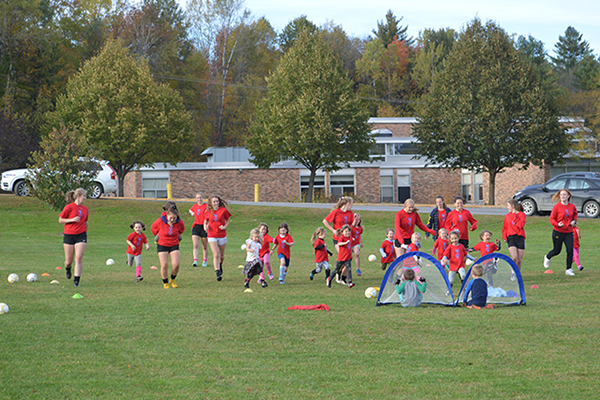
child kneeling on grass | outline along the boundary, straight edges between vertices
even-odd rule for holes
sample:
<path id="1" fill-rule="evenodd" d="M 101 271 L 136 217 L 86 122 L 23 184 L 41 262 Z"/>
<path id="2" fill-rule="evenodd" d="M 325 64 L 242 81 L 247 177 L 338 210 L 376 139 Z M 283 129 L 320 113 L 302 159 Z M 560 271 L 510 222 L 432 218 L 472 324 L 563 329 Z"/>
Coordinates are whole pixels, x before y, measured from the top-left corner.
<path id="1" fill-rule="evenodd" d="M 420 307 L 422 300 L 422 293 L 425 293 L 427 285 L 425 277 L 420 277 L 418 282 L 415 279 L 415 272 L 411 269 L 405 269 L 403 274 L 404 280 L 402 283 L 399 278 L 396 282 L 395 288 L 400 297 L 401 303 L 403 307 Z"/>
<path id="2" fill-rule="evenodd" d="M 463 300 L 465 306 L 478 309 L 483 308 L 495 308 L 495 305 L 486 305 L 487 301 L 487 282 L 482 278 L 484 271 L 482 264 L 474 264 L 471 271 L 474 278 L 467 284 Z M 469 294 L 471 294 L 471 300 L 468 300 Z"/>

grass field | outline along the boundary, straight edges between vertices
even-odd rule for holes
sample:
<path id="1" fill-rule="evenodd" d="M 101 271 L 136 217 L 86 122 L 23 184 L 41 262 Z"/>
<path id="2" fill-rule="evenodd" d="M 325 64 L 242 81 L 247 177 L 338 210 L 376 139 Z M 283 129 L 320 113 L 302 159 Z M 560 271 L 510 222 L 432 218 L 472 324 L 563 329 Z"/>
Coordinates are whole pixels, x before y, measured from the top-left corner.
<path id="1" fill-rule="evenodd" d="M 158 270 L 148 268 L 158 261 L 148 228 L 151 250 L 142 253 L 143 282 L 136 284 L 134 269 L 125 265 L 126 240 L 131 222 L 139 218 L 149 226 L 159 214 L 161 203 L 147 201 L 89 200 L 90 222 L 81 287 L 75 288 L 56 267 L 63 265 L 62 232 L 57 213 L 48 210 L 35 199 L 1 195 L 0 200 L 2 256 L 0 260 L 0 301 L 8 304 L 11 312 L 0 316 L 0 371 L 4 382 L 0 387 L 0 399 L 273 399 L 541 399 L 594 399 L 600 391 L 599 306 L 598 284 L 600 275 L 595 256 L 600 230 L 600 220 L 581 219 L 582 240 L 581 257 L 586 270 L 573 277 L 564 276 L 564 252 L 552 260 L 553 274 L 543 274 L 542 257 L 551 247 L 548 217 L 529 218 L 526 226 L 527 242 L 523 271 L 528 306 L 480 310 L 431 306 L 408 310 L 398 306 L 375 307 L 375 300 L 363 297 L 366 287 L 379 286 L 383 274 L 377 262 L 367 263 L 366 255 L 377 252 L 388 228 L 394 225 L 394 212 L 361 212 L 364 224 L 363 276 L 355 278 L 356 287 L 350 290 L 338 284 L 326 289 L 322 275 L 310 282 L 307 275 L 314 266 L 314 253 L 308 240 L 328 210 L 232 206 L 223 282 L 216 282 L 213 268 L 191 268 L 191 217 L 186 212 L 192 204 L 179 204 L 186 227 L 178 289 L 163 290 Z M 292 260 L 285 286 L 274 281 L 265 290 L 252 281 L 253 293 L 244 293 L 243 276 L 237 266 L 244 263 L 245 253 L 239 248 L 252 228 L 265 221 L 274 233 L 281 220 L 289 223 L 296 244 L 292 249 Z M 479 229 L 490 229 L 498 239 L 503 217 L 477 216 Z M 332 311 L 287 311 L 288 306 L 327 303 Z M 6 277 L 16 271 L 21 282 L 8 285 Z M 41 278 L 35 284 L 24 281 L 29 271 Z M 105 266 L 108 257 L 117 260 L 114 266 Z M 424 250 L 431 251 L 432 241 L 425 241 Z M 84 295 L 83 300 L 72 299 L 75 292 Z M 475 244 L 479 230 L 470 236 Z M 57 286 L 49 283 L 53 279 L 61 281 Z"/>

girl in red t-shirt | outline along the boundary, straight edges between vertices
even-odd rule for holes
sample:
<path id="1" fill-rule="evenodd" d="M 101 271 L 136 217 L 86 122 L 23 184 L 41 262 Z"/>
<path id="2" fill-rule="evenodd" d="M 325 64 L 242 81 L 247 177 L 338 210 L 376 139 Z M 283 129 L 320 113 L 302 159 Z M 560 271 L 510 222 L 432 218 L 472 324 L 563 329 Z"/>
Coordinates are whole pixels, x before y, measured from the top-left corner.
<path id="1" fill-rule="evenodd" d="M 270 246 L 273 242 L 273 238 L 268 234 L 269 230 L 267 223 L 260 223 L 258 227 L 259 231 L 262 236 L 262 246 L 259 252 L 259 258 L 262 265 L 267 271 L 268 276 L 270 280 L 274 279 L 274 276 L 272 272 L 270 261 Z M 265 283 L 264 271 L 262 271 L 258 283 L 262 284 L 264 281 Z"/>
<path id="2" fill-rule="evenodd" d="M 327 248 L 325 241 L 327 233 L 326 229 L 322 227 L 318 227 L 312 236 L 311 243 L 315 251 L 315 258 L 316 268 L 311 271 L 309 278 L 311 280 L 313 280 L 315 275 L 319 273 L 325 268 L 326 279 L 330 276 L 329 255 L 333 255 Z"/>
<path id="3" fill-rule="evenodd" d="M 280 273 L 279 280 L 280 284 L 284 284 L 290 263 L 290 256 L 291 258 L 290 248 L 294 243 L 292 238 L 289 232 L 289 227 L 287 223 L 283 222 L 279 225 L 278 234 L 273 240 L 273 247 L 271 250 L 271 254 L 277 247 L 277 254 L 280 261 Z"/>
<path id="4" fill-rule="evenodd" d="M 415 230 L 415 225 L 423 231 L 432 235 L 437 233 L 423 224 L 418 213 L 418 208 L 416 208 L 415 203 L 412 199 L 407 199 L 404 204 L 404 208 L 397 213 L 395 219 L 395 247 L 396 257 L 400 256 L 406 252 L 404 247 L 401 245 L 409 245 L 411 242 L 411 237 Z"/>
<path id="5" fill-rule="evenodd" d="M 332 274 L 334 276 L 339 273 L 341 274 L 342 269 L 345 267 L 347 272 L 348 289 L 353 287 L 356 285 L 352 281 L 352 270 L 351 266 L 352 258 L 352 229 L 349 224 L 344 225 L 337 231 L 338 241 L 337 245 L 338 249 L 338 254 L 336 267 Z M 327 286 L 331 288 L 332 275 L 327 278 Z"/>
<path id="6" fill-rule="evenodd" d="M 127 265 L 131 267 L 135 260 L 136 272 L 136 282 L 139 282 L 143 280 L 141 273 L 141 254 L 144 243 L 147 251 L 149 247 L 147 239 L 145 235 L 142 231 L 145 230 L 145 225 L 140 221 L 135 221 L 130 227 L 135 231 L 129 234 L 126 240 L 128 247 L 126 252 L 127 254 Z"/>
<path id="7" fill-rule="evenodd" d="M 66 197 L 67 204 L 59 216 L 58 222 L 64 225 L 63 247 L 65 255 L 65 268 L 67 280 L 72 278 L 71 267 L 75 260 L 74 283 L 75 288 L 79 286 L 83 263 L 83 256 L 85 252 L 87 244 L 88 210 L 84 205 L 87 197 L 86 190 L 79 188 L 75 190 L 67 192 Z"/>
<path id="8" fill-rule="evenodd" d="M 151 225 L 151 230 L 154 235 L 158 235 L 157 250 L 161 271 L 160 270 L 164 289 L 169 289 L 169 281 L 168 266 L 170 257 L 172 267 L 171 274 L 171 288 L 177 288 L 176 279 L 180 265 L 180 254 L 179 245 L 181 236 L 185 230 L 184 224 L 180 217 L 176 206 L 173 206 L 166 211 L 166 215 L 162 215 Z"/>
<path id="9" fill-rule="evenodd" d="M 553 248 L 548 254 L 544 256 L 544 267 L 549 269 L 550 263 L 550 259 L 559 254 L 560 254 L 563 242 L 567 251 L 566 268 L 566 276 L 573 276 L 575 275 L 572 269 L 573 255 L 573 246 L 574 242 L 573 235 L 573 229 L 577 223 L 577 212 L 576 208 L 570 201 L 572 194 L 566 189 L 562 189 L 551 198 L 558 203 L 554 205 L 550 215 L 550 222 L 553 227 L 552 237 L 553 243 Z"/>
<path id="10" fill-rule="evenodd" d="M 465 266 L 465 259 L 467 255 L 466 248 L 459 242 L 460 238 L 460 234 L 456 231 L 452 231 L 449 235 L 450 244 L 444 253 L 444 256 L 441 262 L 442 265 L 447 265 L 449 270 L 448 274 L 451 287 L 454 281 L 455 275 L 458 273 L 462 282 L 464 279 L 466 274 L 464 266 Z"/>
<path id="11" fill-rule="evenodd" d="M 454 201 L 455 209 L 448 214 L 445 227 L 449 232 L 454 231 L 459 231 L 459 241 L 467 250 L 469 247 L 469 237 L 468 230 L 473 231 L 477 229 L 477 222 L 469 211 L 464 208 L 464 199 L 461 197 L 456 197 Z M 471 227 L 467 227 L 470 223 Z"/>
<path id="12" fill-rule="evenodd" d="M 363 246 L 362 237 L 363 229 L 361 225 L 362 221 L 360 214 L 356 213 L 354 215 L 354 219 L 351 225 L 352 229 L 353 248 L 353 252 L 356 265 L 356 272 L 357 276 L 361 276 L 360 263 L 360 251 Z"/>
<path id="13" fill-rule="evenodd" d="M 524 255 L 525 245 L 525 234 L 524 227 L 526 223 L 526 218 L 521 205 L 516 200 L 512 199 L 507 202 L 508 212 L 504 219 L 502 231 L 502 235 L 503 239 L 506 243 L 511 257 L 519 269 L 521 269 L 522 259 Z"/>
<path id="14" fill-rule="evenodd" d="M 198 192 L 196 195 L 197 204 L 193 205 L 189 211 L 189 212 L 194 218 L 194 223 L 192 229 L 193 255 L 193 267 L 198 267 L 198 260 L 200 243 L 202 244 L 203 260 L 202 267 L 207 267 L 207 249 L 208 245 L 207 234 L 204 228 L 204 216 L 207 206 L 206 202 L 204 204 L 202 193 Z"/>
<path id="15" fill-rule="evenodd" d="M 445 251 L 449 245 L 449 239 L 447 230 L 444 228 L 440 228 L 438 231 L 438 236 L 433 246 L 432 254 L 440 261 L 442 260 Z"/>
<path id="16" fill-rule="evenodd" d="M 338 238 L 337 237 L 337 231 L 344 225 L 346 224 L 351 225 L 355 216 L 351 210 L 353 205 L 353 199 L 350 197 L 341 197 L 333 208 L 329 215 L 322 221 L 326 228 L 332 232 L 334 245 L 337 245 Z"/>
<path id="17" fill-rule="evenodd" d="M 226 230 L 230 222 L 231 214 L 227 208 L 228 205 L 226 201 L 218 196 L 214 195 L 209 198 L 205 213 L 204 228 L 207 233 L 208 241 L 213 257 L 213 263 L 217 281 L 222 281 L 225 246 L 227 242 L 227 235 Z"/>

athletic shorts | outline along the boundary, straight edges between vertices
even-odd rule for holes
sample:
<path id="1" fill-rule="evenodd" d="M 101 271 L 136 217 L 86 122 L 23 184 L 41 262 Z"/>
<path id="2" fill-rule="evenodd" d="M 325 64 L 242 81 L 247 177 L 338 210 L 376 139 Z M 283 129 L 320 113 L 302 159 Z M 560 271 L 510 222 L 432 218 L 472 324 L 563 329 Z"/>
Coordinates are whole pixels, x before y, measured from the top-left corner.
<path id="1" fill-rule="evenodd" d="M 195 224 L 192 228 L 192 236 L 199 236 L 202 238 L 206 238 L 207 236 L 207 234 L 205 230 L 204 231 L 204 226 L 201 224 Z"/>
<path id="2" fill-rule="evenodd" d="M 361 249 L 361 245 L 359 244 L 355 244 L 357 245 L 353 246 L 353 249 L 358 248 L 360 250 Z"/>
<path id="3" fill-rule="evenodd" d="M 170 253 L 174 251 L 179 251 L 179 245 L 171 246 L 172 247 L 166 246 L 164 246 L 157 244 L 157 253 L 166 252 Z"/>
<path id="4" fill-rule="evenodd" d="M 523 236 L 517 235 L 512 235 L 507 237 L 507 245 L 510 249 L 510 247 L 515 247 L 518 249 L 524 250 L 525 248 L 525 239 Z"/>
<path id="5" fill-rule="evenodd" d="M 225 245 L 227 242 L 227 237 L 218 238 L 214 238 L 208 237 L 208 242 L 217 242 L 218 245 L 221 246 Z"/>
<path id="6" fill-rule="evenodd" d="M 289 267 L 290 262 L 290 258 L 285 257 L 283 254 L 278 254 L 278 257 L 280 260 L 283 259 L 285 260 L 285 267 Z"/>
<path id="7" fill-rule="evenodd" d="M 411 239 L 409 238 L 404 238 L 402 243 L 397 239 L 394 240 L 394 247 L 399 248 L 400 248 L 402 244 L 407 245 L 411 244 Z"/>
<path id="8" fill-rule="evenodd" d="M 64 234 L 63 239 L 63 243 L 69 245 L 74 245 L 77 243 L 87 243 L 87 232 L 82 232 L 84 233 L 76 234 Z"/>

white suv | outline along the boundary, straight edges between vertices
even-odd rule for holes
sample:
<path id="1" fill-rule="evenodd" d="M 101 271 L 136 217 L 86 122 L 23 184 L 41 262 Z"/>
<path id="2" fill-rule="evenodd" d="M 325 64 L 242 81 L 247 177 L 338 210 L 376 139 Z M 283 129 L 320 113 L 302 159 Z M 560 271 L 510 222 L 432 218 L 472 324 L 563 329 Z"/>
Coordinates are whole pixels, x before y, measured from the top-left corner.
<path id="1" fill-rule="evenodd" d="M 94 180 L 95 184 L 91 193 L 88 193 L 88 198 L 97 199 L 104 193 L 115 193 L 117 190 L 116 175 L 114 170 L 107 161 L 98 161 L 98 163 L 101 168 Z M 18 169 L 2 172 L 1 189 L 5 191 L 11 191 L 20 196 L 28 196 L 29 192 L 29 188 L 25 179 L 25 175 L 28 169 Z"/>

